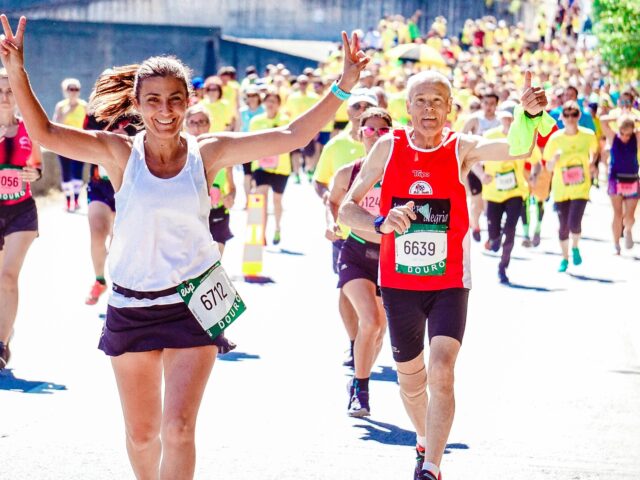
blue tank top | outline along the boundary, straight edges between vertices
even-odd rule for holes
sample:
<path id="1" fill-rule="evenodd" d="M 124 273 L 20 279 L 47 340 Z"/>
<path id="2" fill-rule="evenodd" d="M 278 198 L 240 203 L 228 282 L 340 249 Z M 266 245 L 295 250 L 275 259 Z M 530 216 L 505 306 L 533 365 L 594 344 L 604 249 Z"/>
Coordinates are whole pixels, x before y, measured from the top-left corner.
<path id="1" fill-rule="evenodd" d="M 617 174 L 637 174 L 639 166 L 637 153 L 638 153 L 637 139 L 635 134 L 635 132 L 627 143 L 623 143 L 617 134 L 614 138 L 610 153 L 611 157 L 610 168 L 610 175 L 613 176 Z"/>

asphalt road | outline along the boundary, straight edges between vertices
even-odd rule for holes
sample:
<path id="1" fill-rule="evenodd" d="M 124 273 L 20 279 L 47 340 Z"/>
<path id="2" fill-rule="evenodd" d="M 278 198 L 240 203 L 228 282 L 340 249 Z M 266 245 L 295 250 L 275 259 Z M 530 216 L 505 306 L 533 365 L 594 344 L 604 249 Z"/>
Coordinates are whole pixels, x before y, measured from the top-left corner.
<path id="1" fill-rule="evenodd" d="M 557 220 L 549 205 L 540 248 L 526 250 L 517 242 L 509 272 L 513 285 L 504 287 L 497 283 L 497 257 L 484 253 L 480 244 L 473 244 L 472 264 L 474 280 L 465 339 L 456 371 L 457 414 L 442 467 L 446 480 L 468 479 L 639 480 L 640 476 L 640 245 L 614 258 L 609 238 L 610 207 L 603 191 L 594 191 L 584 219 L 583 264 L 562 275 L 556 272 L 560 257 L 556 236 Z M 400 401 L 390 348 L 386 341 L 371 379 L 372 416 L 367 421 L 348 418 L 345 385 L 349 371 L 340 365 L 348 342 L 337 313 L 336 279 L 330 268 L 331 245 L 323 238 L 322 207 L 309 185 L 290 185 L 286 193 L 282 245 L 265 247 L 265 272 L 274 282 L 263 285 L 236 283 L 249 309 L 227 332 L 238 345 L 236 352 L 218 359 L 207 388 L 198 423 L 197 479 L 267 480 L 304 479 L 411 479 L 415 438 Z M 29 252 L 20 281 L 21 298 L 10 369 L 0 374 L 0 479 L 133 479 L 125 452 L 123 423 L 110 361 L 96 348 L 106 307 L 106 297 L 93 307 L 83 305 L 92 280 L 86 209 L 73 215 L 63 212 L 60 198 L 40 200 L 41 236 Z M 245 213 L 237 207 L 232 212 L 232 229 L 237 237 L 229 243 L 223 262 L 231 275 L 240 276 Z"/>

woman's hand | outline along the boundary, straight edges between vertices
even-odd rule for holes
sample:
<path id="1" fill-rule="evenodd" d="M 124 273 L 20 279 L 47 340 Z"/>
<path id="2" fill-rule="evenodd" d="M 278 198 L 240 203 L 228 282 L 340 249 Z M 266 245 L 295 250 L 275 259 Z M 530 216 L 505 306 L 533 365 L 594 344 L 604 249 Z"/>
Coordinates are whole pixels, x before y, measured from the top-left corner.
<path id="1" fill-rule="evenodd" d="M 9 71 L 22 69 L 24 66 L 23 47 L 24 43 L 24 34 L 26 23 L 26 17 L 22 16 L 19 21 L 15 35 L 12 30 L 6 15 L 2 14 L 0 17 L 0 21 L 2 24 L 3 34 L 0 38 L 0 58 L 5 68 Z"/>
<path id="2" fill-rule="evenodd" d="M 39 170 L 33 167 L 25 166 L 21 172 L 22 182 L 30 183 L 38 180 L 41 178 L 41 174 Z"/>
<path id="3" fill-rule="evenodd" d="M 531 116 L 535 116 L 544 111 L 548 103 L 544 89 L 540 87 L 532 87 L 531 85 L 532 75 L 530 71 L 525 71 L 525 77 L 524 90 L 520 99 L 523 109 Z"/>
<path id="4" fill-rule="evenodd" d="M 350 41 L 347 33 L 343 31 L 342 36 L 344 57 L 343 72 L 338 84 L 342 90 L 349 92 L 358 83 L 360 76 L 360 72 L 366 67 L 370 60 L 360 48 L 360 42 L 358 37 L 354 31 Z"/>

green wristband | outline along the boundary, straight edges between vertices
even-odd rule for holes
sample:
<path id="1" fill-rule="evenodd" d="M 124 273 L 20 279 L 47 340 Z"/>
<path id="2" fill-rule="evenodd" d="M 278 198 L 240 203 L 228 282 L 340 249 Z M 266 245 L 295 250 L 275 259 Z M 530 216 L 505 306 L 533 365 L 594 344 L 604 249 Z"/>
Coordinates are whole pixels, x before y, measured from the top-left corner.
<path id="1" fill-rule="evenodd" d="M 332 85 L 331 89 L 331 93 L 335 95 L 339 100 L 344 101 L 348 99 L 351 95 L 351 93 L 343 91 L 338 85 L 335 81 Z"/>

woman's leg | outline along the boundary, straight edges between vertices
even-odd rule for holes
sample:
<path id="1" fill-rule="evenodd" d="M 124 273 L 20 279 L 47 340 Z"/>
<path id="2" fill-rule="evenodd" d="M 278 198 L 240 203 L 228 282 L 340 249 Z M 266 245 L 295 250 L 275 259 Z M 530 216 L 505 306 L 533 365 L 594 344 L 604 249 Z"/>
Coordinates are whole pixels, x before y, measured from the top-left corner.
<path id="1" fill-rule="evenodd" d="M 620 195 L 610 195 L 611 202 L 613 210 L 612 231 L 614 247 L 617 254 L 621 253 L 620 252 L 620 239 L 622 235 L 623 229 L 623 197 Z"/>
<path id="2" fill-rule="evenodd" d="M 565 201 L 561 202 L 556 202 L 556 208 L 559 220 L 559 239 L 561 247 L 563 259 L 568 260 L 569 255 L 568 252 L 569 224 L 569 213 L 570 201 Z"/>
<path id="3" fill-rule="evenodd" d="M 0 263 L 0 341 L 6 345 L 13 331 L 14 324 L 16 319 L 19 296 L 18 293 L 18 279 L 27 252 L 33 241 L 37 236 L 37 232 L 33 231 L 26 231 L 12 233 L 6 236 Z"/>
<path id="4" fill-rule="evenodd" d="M 262 195 L 263 195 L 265 200 L 264 204 L 266 209 L 268 210 L 267 206 L 268 204 L 270 186 L 267 184 L 263 184 L 255 187 L 255 194 Z M 268 215 L 266 215 L 265 220 L 265 232 L 266 232 L 268 221 Z"/>
<path id="5" fill-rule="evenodd" d="M 106 204 L 99 201 L 94 201 L 89 204 L 88 211 L 88 216 L 91 240 L 91 255 L 96 278 L 104 278 L 105 268 L 105 263 L 107 255 L 107 238 L 111 235 L 114 217 L 114 214 Z"/>
<path id="6" fill-rule="evenodd" d="M 163 357 L 165 385 L 164 408 L 162 419 L 162 432 L 163 454 L 160 476 L 161 480 L 189 480 L 193 478 L 195 467 L 195 429 L 197 414 L 218 350 L 214 345 L 201 347 L 182 349 L 164 349 Z"/>
<path id="7" fill-rule="evenodd" d="M 160 437 L 160 432 L 162 416 L 162 351 L 157 351 L 126 353 L 112 358 L 112 364 L 119 392 L 125 423 L 127 450 L 132 468 L 138 480 L 157 480 L 159 476 L 160 462 L 162 447 Z"/>
<path id="8" fill-rule="evenodd" d="M 632 232 L 633 226 L 635 222 L 635 212 L 638 202 L 638 198 L 624 198 L 624 204 L 623 221 L 624 225 L 625 247 L 630 250 L 633 246 L 633 239 Z"/>
<path id="9" fill-rule="evenodd" d="M 274 192 L 273 196 L 274 210 L 275 215 L 276 231 L 281 231 L 281 221 L 283 213 L 282 200 L 283 194 L 277 193 Z"/>

